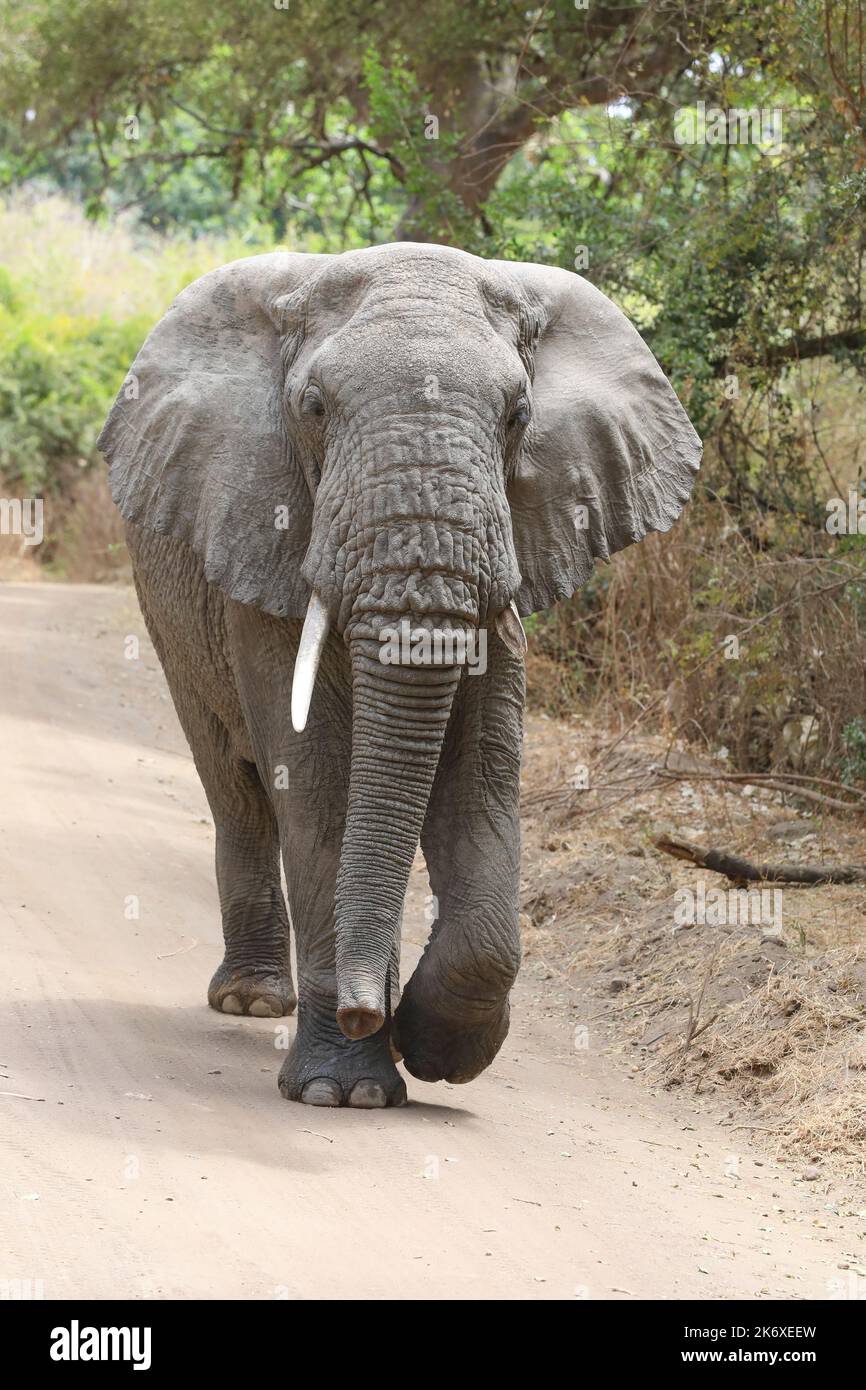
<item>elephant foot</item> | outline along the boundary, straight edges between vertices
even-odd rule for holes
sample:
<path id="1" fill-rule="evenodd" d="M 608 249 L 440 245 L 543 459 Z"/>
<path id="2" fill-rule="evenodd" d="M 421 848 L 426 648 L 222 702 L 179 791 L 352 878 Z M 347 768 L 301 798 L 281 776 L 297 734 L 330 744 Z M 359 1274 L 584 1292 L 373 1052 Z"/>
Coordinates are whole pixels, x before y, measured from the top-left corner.
<path id="1" fill-rule="evenodd" d="M 295 1011 L 297 1000 L 290 971 L 281 972 L 247 967 L 230 966 L 224 961 L 214 974 L 208 989 L 208 1004 L 216 1010 L 228 1014 L 272 1018 L 288 1015 Z"/>
<path id="2" fill-rule="evenodd" d="M 387 1024 L 375 1034 L 359 1041 L 350 1041 L 341 1032 L 332 1013 L 329 1018 L 320 1014 L 310 1017 L 302 1005 L 296 1040 L 282 1067 L 279 1078 L 279 1089 L 284 1098 L 305 1104 L 331 1107 L 378 1108 L 403 1105 L 407 1099 L 405 1082 L 396 1070 L 389 1043 L 389 1032 Z"/>
<path id="3" fill-rule="evenodd" d="M 460 1018 L 461 1001 L 453 997 L 437 1000 L 415 982 L 413 976 L 406 987 L 392 1023 L 393 1045 L 402 1056 L 404 1064 L 412 1075 L 426 1082 L 444 1080 L 456 1084 L 469 1082 L 488 1067 L 499 1050 L 508 1032 L 510 1011 L 508 997 L 485 1006 L 483 1013 L 478 1004 L 474 1005 L 472 1015 Z"/>

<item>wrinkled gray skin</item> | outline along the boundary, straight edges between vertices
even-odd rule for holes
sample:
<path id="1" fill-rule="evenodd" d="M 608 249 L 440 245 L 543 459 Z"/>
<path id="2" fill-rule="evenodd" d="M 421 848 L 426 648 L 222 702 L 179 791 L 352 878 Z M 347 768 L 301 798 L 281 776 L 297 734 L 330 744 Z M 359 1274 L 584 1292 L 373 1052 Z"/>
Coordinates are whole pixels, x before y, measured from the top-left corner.
<path id="1" fill-rule="evenodd" d="M 393 1056 L 421 1080 L 469 1081 L 490 1063 L 508 1031 L 508 996 L 518 968 L 518 796 L 524 680 L 522 656 L 500 621 L 513 599 L 524 616 L 574 592 L 600 557 L 672 524 L 688 494 L 701 453 L 696 435 L 654 359 L 621 313 L 586 282 L 561 270 L 478 259 L 449 248 L 404 243 L 331 257 L 277 253 L 227 265 L 187 289 L 144 344 L 100 438 L 127 530 L 141 606 L 212 809 L 226 957 L 209 985 L 209 1003 L 225 1012 L 277 1017 L 294 1010 L 288 916 L 279 878 L 282 855 L 298 952 L 298 1035 L 279 1077 L 283 1096 L 313 1104 L 371 1107 L 402 1103 L 407 1095 Z M 414 627 L 487 629 L 488 669 L 381 664 L 380 633 L 406 616 Z M 420 838 L 439 912 L 422 959 L 400 997 L 399 926 L 408 874 Z M 295 732 L 288 713 L 301 627 L 312 593 L 331 619 L 305 730 Z"/>

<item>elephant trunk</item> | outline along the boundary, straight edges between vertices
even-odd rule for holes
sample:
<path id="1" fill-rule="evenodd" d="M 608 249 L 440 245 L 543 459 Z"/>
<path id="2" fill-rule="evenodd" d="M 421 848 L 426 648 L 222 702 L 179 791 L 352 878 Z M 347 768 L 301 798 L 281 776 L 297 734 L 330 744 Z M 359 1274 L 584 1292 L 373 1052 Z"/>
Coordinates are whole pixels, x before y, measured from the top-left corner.
<path id="1" fill-rule="evenodd" d="M 419 839 L 460 672 L 457 666 L 383 666 L 378 641 L 357 637 L 350 642 L 353 684 L 352 757 L 346 821 L 335 901 L 337 989 L 337 1018 L 344 1035 L 355 1040 L 369 1035 L 383 1026 L 398 976 L 400 921 L 408 880 Z"/>

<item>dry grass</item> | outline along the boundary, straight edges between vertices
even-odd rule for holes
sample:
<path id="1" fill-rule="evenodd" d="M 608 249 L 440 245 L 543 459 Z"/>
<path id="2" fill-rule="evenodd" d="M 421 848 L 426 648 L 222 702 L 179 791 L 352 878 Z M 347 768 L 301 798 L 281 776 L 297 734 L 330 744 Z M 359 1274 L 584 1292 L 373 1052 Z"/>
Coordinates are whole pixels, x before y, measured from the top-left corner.
<path id="1" fill-rule="evenodd" d="M 0 202 L 0 263 L 8 269 L 15 283 L 31 293 L 42 314 L 89 318 L 106 315 L 117 321 L 138 317 L 155 322 L 182 287 L 200 274 L 252 251 L 241 238 L 162 238 L 135 225 L 133 217 L 118 219 L 109 224 L 88 221 L 79 205 L 59 195 L 44 197 L 26 188 Z"/>
<path id="2" fill-rule="evenodd" d="M 808 1161 L 841 1160 L 855 1172 L 866 1176 L 866 1089 L 863 979 L 856 980 L 856 966 L 863 968 L 866 955 L 861 950 L 822 952 L 806 960 L 780 958 L 770 963 L 765 984 L 755 985 L 743 998 L 717 1007 L 700 1036 L 680 1042 L 675 1030 L 665 1038 L 651 1072 L 667 1085 L 692 1084 L 697 1092 L 706 1081 L 736 1094 L 740 1102 L 756 1108 L 755 1124 L 766 1122 L 766 1133 L 775 1137 L 776 1157 L 793 1153 Z M 754 943 L 741 938 L 739 950 L 754 950 Z M 720 968 L 719 979 L 729 982 L 735 975 Z"/>

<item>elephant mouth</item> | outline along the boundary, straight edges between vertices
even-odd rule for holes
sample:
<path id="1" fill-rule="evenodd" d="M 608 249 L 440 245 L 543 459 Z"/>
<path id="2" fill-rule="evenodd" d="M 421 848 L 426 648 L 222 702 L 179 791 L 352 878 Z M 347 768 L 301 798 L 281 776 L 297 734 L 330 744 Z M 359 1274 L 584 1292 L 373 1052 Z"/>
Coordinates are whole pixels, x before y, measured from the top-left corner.
<path id="1" fill-rule="evenodd" d="M 486 629 L 463 621 L 438 627 L 428 619 L 416 624 L 404 616 L 394 623 L 382 623 L 378 629 L 379 659 L 384 666 L 436 666 L 465 668 L 472 674 L 484 675 L 486 668 Z M 313 590 L 306 614 L 295 665 L 291 699 L 292 724 L 296 732 L 303 732 L 306 726 L 320 661 L 331 626 L 328 607 L 317 591 Z M 496 615 L 494 626 L 500 638 L 513 655 L 523 659 L 527 651 L 527 639 L 514 599 Z"/>

